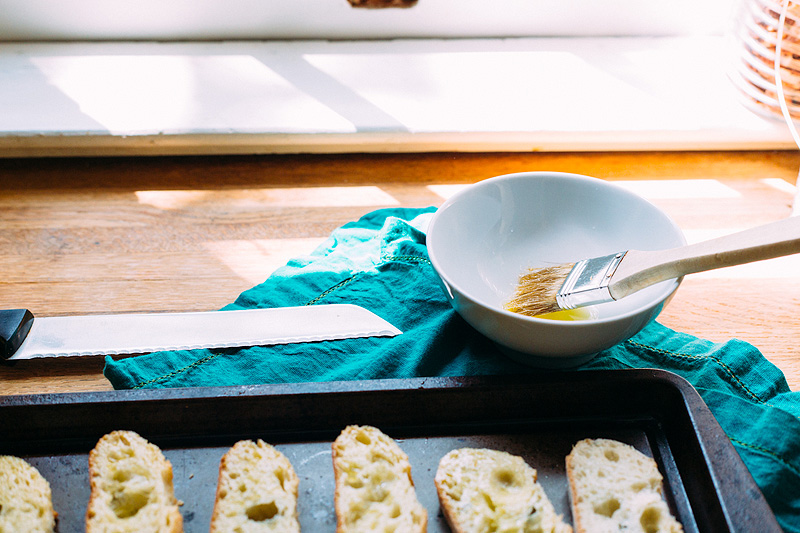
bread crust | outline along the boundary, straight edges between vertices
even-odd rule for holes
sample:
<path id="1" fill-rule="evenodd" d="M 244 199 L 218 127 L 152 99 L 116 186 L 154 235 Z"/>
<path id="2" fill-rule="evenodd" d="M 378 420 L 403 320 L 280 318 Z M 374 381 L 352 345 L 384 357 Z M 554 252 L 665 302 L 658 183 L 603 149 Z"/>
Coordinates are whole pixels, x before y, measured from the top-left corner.
<path id="1" fill-rule="evenodd" d="M 634 533 L 645 532 L 644 523 L 648 523 L 648 530 L 660 533 L 683 533 L 683 527 L 671 514 L 662 496 L 662 477 L 654 460 L 646 456 L 631 446 L 611 439 L 585 439 L 575 444 L 565 461 L 569 487 L 569 494 L 575 533 L 599 533 L 625 530 Z"/>
<path id="2" fill-rule="evenodd" d="M 228 533 L 235 530 L 244 533 L 256 533 L 274 531 L 285 533 L 300 533 L 297 506 L 299 480 L 288 458 L 271 445 L 260 439 L 256 441 L 246 440 L 237 442 L 220 460 L 219 475 L 209 533 Z"/>
<path id="3" fill-rule="evenodd" d="M 572 533 L 572 528 L 557 513 L 537 479 L 537 472 L 520 457 L 502 451 L 484 448 L 462 448 L 451 451 L 441 459 L 434 479 L 437 493 L 444 517 L 454 533 L 477 533 L 485 531 L 560 533 Z"/>
<path id="4" fill-rule="evenodd" d="M 337 533 L 396 531 L 396 533 L 424 533 L 427 529 L 427 512 L 417 499 L 408 458 L 395 441 L 374 427 L 352 425 L 345 428 L 331 445 L 335 484 L 334 502 L 337 519 Z"/>
<path id="5" fill-rule="evenodd" d="M 51 489 L 49 483 L 36 468 L 23 459 L 15 456 L 0 456 L 0 531 L 5 531 L 17 533 L 52 533 L 55 529 L 57 514 L 53 509 Z"/>
<path id="6" fill-rule="evenodd" d="M 103 436 L 89 455 L 90 499 L 86 514 L 86 533 L 183 533 L 183 520 L 179 510 L 179 502 L 174 496 L 172 467 L 159 448 L 133 431 L 118 430 Z"/>

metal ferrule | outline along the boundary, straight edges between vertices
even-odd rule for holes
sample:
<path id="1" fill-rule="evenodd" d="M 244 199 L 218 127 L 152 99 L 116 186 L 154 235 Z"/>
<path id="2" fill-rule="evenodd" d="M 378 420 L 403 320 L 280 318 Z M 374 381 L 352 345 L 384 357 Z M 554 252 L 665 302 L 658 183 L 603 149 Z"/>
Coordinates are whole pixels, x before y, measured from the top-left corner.
<path id="1" fill-rule="evenodd" d="M 608 302 L 614 300 L 608 288 L 610 280 L 625 253 L 619 253 L 606 256 L 578 261 L 571 270 L 556 297 L 556 301 L 561 309 L 570 309 Z"/>

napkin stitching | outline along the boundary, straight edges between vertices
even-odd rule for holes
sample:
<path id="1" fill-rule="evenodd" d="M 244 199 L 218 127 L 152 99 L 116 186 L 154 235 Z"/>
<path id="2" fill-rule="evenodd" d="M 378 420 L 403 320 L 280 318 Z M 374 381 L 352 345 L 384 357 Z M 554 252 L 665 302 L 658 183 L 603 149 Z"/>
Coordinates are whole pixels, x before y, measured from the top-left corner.
<path id="1" fill-rule="evenodd" d="M 168 379 L 189 370 L 193 367 L 203 364 L 225 353 L 221 351 L 222 352 L 213 353 L 203 358 L 197 360 L 186 366 L 172 371 L 161 376 L 156 377 L 133 386 L 132 389 L 138 389 L 151 384 Z"/>
<path id="2" fill-rule="evenodd" d="M 224 352 L 213 353 L 190 364 L 162 375 L 132 386 L 133 389 L 138 389 L 157 382 L 166 380 L 213 360 Z M 363 275 L 365 271 L 359 271 L 329 288 L 324 291 L 314 298 L 308 301 L 305 305 L 313 305 L 332 293 L 348 285 Z M 381 257 L 382 262 L 397 261 L 405 261 L 430 264 L 430 259 L 421 256 L 407 255 L 386 255 Z"/>
<path id="3" fill-rule="evenodd" d="M 332 293 L 348 285 L 364 274 L 364 271 L 360 271 L 341 281 L 335 285 L 324 291 L 316 297 L 306 303 L 305 305 L 313 305 Z M 412 255 L 382 255 L 380 264 L 384 264 L 393 261 L 407 261 L 415 263 L 422 263 L 431 264 L 429 259 L 425 257 Z"/>
<path id="4" fill-rule="evenodd" d="M 800 470 L 788 461 L 782 456 L 773 451 L 761 446 L 750 444 L 739 440 L 729 436 L 729 438 L 732 442 L 741 446 L 770 456 L 791 470 L 797 475 L 800 475 Z"/>
<path id="5" fill-rule="evenodd" d="M 343 280 L 319 294 L 319 295 L 306 303 L 305 305 L 314 305 L 322 299 L 333 292 L 346 286 L 365 273 L 362 271 L 355 274 Z"/>
<path id="6" fill-rule="evenodd" d="M 771 407 L 775 406 L 761 399 L 754 393 L 739 379 L 731 368 L 717 357 L 709 355 L 704 356 L 692 354 L 684 354 L 657 348 L 634 341 L 628 339 L 627 344 L 634 345 L 657 353 L 690 359 L 708 359 L 716 363 L 727 372 L 742 389 L 752 398 L 759 403 Z M 741 446 L 752 450 L 770 456 L 794 472 L 795 474 L 800 475 L 800 470 L 788 461 L 782 456 L 771 450 L 760 446 L 747 443 L 729 436 L 729 440 Z"/>
<path id="7" fill-rule="evenodd" d="M 383 263 L 391 261 L 407 261 L 421 263 L 431 264 L 430 259 L 422 256 L 408 255 L 382 255 L 381 259 Z"/>
<path id="8" fill-rule="evenodd" d="M 197 360 L 181 368 L 172 371 L 166 374 L 156 377 L 133 386 L 132 389 L 138 389 L 151 384 L 166 380 L 213 360 L 224 352 L 213 353 L 207 356 Z M 363 272 L 359 272 L 343 280 L 319 294 L 319 295 L 304 305 L 312 305 L 331 293 L 347 285 L 356 279 Z"/>
<path id="9" fill-rule="evenodd" d="M 168 379 L 177 375 L 188 371 L 193 368 L 212 360 L 225 352 L 213 353 L 203 358 L 197 360 L 181 368 L 172 371 L 168 373 L 133 386 L 132 388 L 141 388 L 147 385 Z M 359 272 L 341 281 L 335 285 L 327 289 L 304 305 L 313 305 L 331 293 L 349 284 L 364 272 Z"/>
<path id="10" fill-rule="evenodd" d="M 761 399 L 745 385 L 728 365 L 715 356 L 707 355 L 684 354 L 670 351 L 643 344 L 632 340 L 627 340 L 629 344 L 653 351 L 657 353 L 696 360 L 707 359 L 717 363 L 735 382 L 745 393 L 759 403 L 772 406 Z"/>

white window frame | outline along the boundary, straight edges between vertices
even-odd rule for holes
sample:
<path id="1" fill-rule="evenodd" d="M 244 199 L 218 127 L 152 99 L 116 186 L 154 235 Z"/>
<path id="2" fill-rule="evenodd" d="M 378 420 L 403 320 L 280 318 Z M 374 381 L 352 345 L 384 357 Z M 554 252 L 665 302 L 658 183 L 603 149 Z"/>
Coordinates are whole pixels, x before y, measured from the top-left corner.
<path id="1" fill-rule="evenodd" d="M 401 9 L 353 9 L 346 0 L 78 0 L 0 0 L 0 41 L 84 40 L 331 39 L 450 38 L 476 38 L 546 36 L 660 36 L 719 34 L 726 29 L 736 0 L 520 0 L 419 0 L 414 7 Z"/>

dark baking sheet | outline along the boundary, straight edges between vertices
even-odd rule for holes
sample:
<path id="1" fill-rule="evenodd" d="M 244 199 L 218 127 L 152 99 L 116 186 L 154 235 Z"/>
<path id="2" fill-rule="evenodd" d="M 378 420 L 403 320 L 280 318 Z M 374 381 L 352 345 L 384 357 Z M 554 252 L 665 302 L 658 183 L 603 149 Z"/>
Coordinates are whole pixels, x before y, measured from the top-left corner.
<path id="1" fill-rule="evenodd" d="M 665 478 L 665 497 L 687 532 L 780 532 L 771 510 L 725 434 L 692 386 L 673 373 L 657 370 L 554 372 L 528 377 L 439 378 L 227 387 L 12 396 L 0 398 L 0 454 L 20 455 L 34 464 L 51 483 L 61 533 L 83 532 L 83 519 L 89 496 L 87 454 L 102 435 L 116 429 L 132 429 L 160 447 L 173 465 L 176 495 L 181 501 L 186 533 L 208 531 L 220 458 L 238 439 L 261 438 L 277 447 L 292 461 L 300 479 L 299 511 L 303 531 L 334 532 L 333 485 L 330 444 L 347 424 L 373 424 L 395 439 L 409 456 L 420 502 L 429 510 L 429 532 L 449 532 L 439 509 L 433 479 L 439 459 L 451 449 L 468 446 L 497 448 L 523 457 L 539 472 L 539 479 L 559 512 L 571 522 L 563 460 L 574 442 L 584 438 L 607 437 L 627 442 L 656 460 Z"/>

